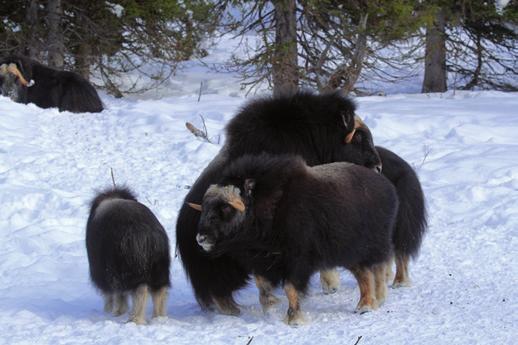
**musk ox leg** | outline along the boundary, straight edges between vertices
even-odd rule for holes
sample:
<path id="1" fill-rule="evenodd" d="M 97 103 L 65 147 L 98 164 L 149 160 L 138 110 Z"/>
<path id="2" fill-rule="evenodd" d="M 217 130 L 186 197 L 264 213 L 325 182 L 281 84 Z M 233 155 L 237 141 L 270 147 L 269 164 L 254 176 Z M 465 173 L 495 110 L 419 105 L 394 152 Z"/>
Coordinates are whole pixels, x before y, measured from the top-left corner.
<path id="1" fill-rule="evenodd" d="M 255 281 L 256 285 L 259 290 L 259 300 L 264 312 L 265 312 L 272 306 L 278 303 L 279 299 L 275 296 L 274 296 L 272 292 L 273 288 L 272 284 L 268 280 L 261 276 L 255 275 Z"/>
<path id="2" fill-rule="evenodd" d="M 145 309 L 147 300 L 148 290 L 147 285 L 139 285 L 133 293 L 132 298 L 133 304 L 133 308 L 128 322 L 133 322 L 139 325 L 146 324 L 145 317 Z"/>
<path id="3" fill-rule="evenodd" d="M 329 269 L 327 270 L 321 270 L 320 273 L 320 279 L 323 292 L 327 295 L 328 294 L 334 294 L 338 289 L 340 285 L 340 279 L 338 271 L 335 269 Z"/>
<path id="4" fill-rule="evenodd" d="M 370 269 L 364 268 L 356 268 L 351 271 L 357 279 L 360 291 L 360 301 L 359 301 L 355 311 L 361 314 L 371 311 L 377 308 L 377 304 L 375 294 L 375 282 L 374 275 Z"/>
<path id="5" fill-rule="evenodd" d="M 168 289 L 167 287 L 163 287 L 155 291 L 151 292 L 153 304 L 153 318 L 158 317 L 165 317 L 166 315 L 166 305 L 168 294 Z"/>
<path id="6" fill-rule="evenodd" d="M 409 287 L 411 284 L 409 277 L 408 268 L 409 260 L 409 256 L 405 255 L 396 255 L 396 274 L 393 283 L 392 287 L 394 288 L 405 287 Z"/>
<path id="7" fill-rule="evenodd" d="M 387 288 L 386 275 L 387 263 L 380 263 L 382 264 L 375 265 L 372 270 L 374 275 L 375 285 L 375 294 L 377 303 L 377 307 L 381 306 L 384 302 L 386 298 L 387 294 Z"/>
<path id="8" fill-rule="evenodd" d="M 216 306 L 218 310 L 221 314 L 233 316 L 239 316 L 240 314 L 240 310 L 237 304 L 232 297 L 214 297 L 213 299 Z"/>
<path id="9" fill-rule="evenodd" d="M 394 257 L 391 258 L 391 259 L 386 262 L 386 278 L 387 284 L 393 279 L 394 275 L 393 269 L 394 261 Z"/>
<path id="10" fill-rule="evenodd" d="M 127 293 L 123 292 L 119 292 L 114 294 L 113 313 L 114 316 L 119 316 L 125 314 L 128 310 L 128 298 Z"/>
<path id="11" fill-rule="evenodd" d="M 299 293 L 296 289 L 291 283 L 287 282 L 284 286 L 284 289 L 289 302 L 289 306 L 285 320 L 288 325 L 296 327 L 304 324 L 303 312 L 301 312 L 299 300 L 300 298 Z"/>
<path id="12" fill-rule="evenodd" d="M 103 293 L 104 303 L 104 311 L 107 313 L 111 313 L 113 309 L 114 301 L 114 294 L 108 293 Z"/>

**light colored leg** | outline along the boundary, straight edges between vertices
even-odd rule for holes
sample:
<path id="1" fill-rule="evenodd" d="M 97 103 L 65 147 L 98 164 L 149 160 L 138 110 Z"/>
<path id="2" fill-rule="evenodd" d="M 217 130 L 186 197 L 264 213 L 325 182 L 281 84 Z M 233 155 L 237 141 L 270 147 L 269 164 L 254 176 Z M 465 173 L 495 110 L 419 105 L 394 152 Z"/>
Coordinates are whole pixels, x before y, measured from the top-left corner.
<path id="1" fill-rule="evenodd" d="M 321 270 L 320 273 L 320 278 L 322 289 L 325 295 L 326 294 L 334 294 L 338 289 L 340 285 L 340 277 L 338 271 L 335 269 L 329 269 L 327 270 Z"/>
<path id="2" fill-rule="evenodd" d="M 286 323 L 291 326 L 299 326 L 304 324 L 303 314 L 300 309 L 299 297 L 299 293 L 292 284 L 288 282 L 284 285 L 284 289 L 289 302 L 289 306 L 285 320 Z"/>
<path id="3" fill-rule="evenodd" d="M 393 279 L 394 275 L 393 269 L 394 261 L 394 257 L 393 257 L 387 261 L 386 264 L 386 279 L 387 285 Z"/>
<path id="4" fill-rule="evenodd" d="M 402 255 L 404 256 L 396 256 L 396 273 L 392 287 L 394 288 L 403 287 L 409 287 L 411 284 L 409 277 L 408 270 L 409 258 L 410 257 Z"/>
<path id="5" fill-rule="evenodd" d="M 228 298 L 218 298 L 214 297 L 214 302 L 219 312 L 225 315 L 236 316 L 240 315 L 240 310 L 235 302 L 232 297 Z"/>
<path id="6" fill-rule="evenodd" d="M 158 290 L 151 293 L 153 302 L 153 318 L 158 317 L 165 317 L 166 315 L 166 305 L 168 294 L 168 287 L 166 286 L 164 287 L 163 287 Z"/>
<path id="7" fill-rule="evenodd" d="M 114 299 L 114 294 L 104 293 L 103 292 L 104 304 L 104 311 L 107 313 L 111 313 L 113 309 Z"/>
<path id="8" fill-rule="evenodd" d="M 375 287 L 374 274 L 368 269 L 364 268 L 360 269 L 359 268 L 351 270 L 357 280 L 359 285 L 360 293 L 360 300 L 356 308 L 356 312 L 363 313 L 376 309 L 377 305 L 375 294 Z"/>
<path id="9" fill-rule="evenodd" d="M 387 292 L 386 275 L 387 263 L 383 263 L 374 266 L 373 269 L 375 284 L 375 294 L 377 302 L 377 307 L 381 306 L 384 302 L 386 298 Z"/>
<path id="10" fill-rule="evenodd" d="M 272 306 L 278 303 L 279 299 L 275 296 L 274 296 L 272 292 L 273 288 L 271 282 L 266 279 L 262 276 L 256 275 L 255 280 L 256 285 L 259 290 L 259 300 L 262 307 L 265 312 Z"/>
<path id="11" fill-rule="evenodd" d="M 145 309 L 147 300 L 148 290 L 147 285 L 140 285 L 133 293 L 132 297 L 133 303 L 133 307 L 129 321 L 130 322 L 134 322 L 137 324 L 141 325 L 146 323 L 145 318 Z"/>
<path id="12" fill-rule="evenodd" d="M 123 292 L 119 292 L 121 293 L 116 293 L 114 294 L 114 298 L 113 315 L 115 316 L 119 316 L 125 314 L 128 310 L 129 309 L 128 304 L 128 298 L 127 293 Z"/>

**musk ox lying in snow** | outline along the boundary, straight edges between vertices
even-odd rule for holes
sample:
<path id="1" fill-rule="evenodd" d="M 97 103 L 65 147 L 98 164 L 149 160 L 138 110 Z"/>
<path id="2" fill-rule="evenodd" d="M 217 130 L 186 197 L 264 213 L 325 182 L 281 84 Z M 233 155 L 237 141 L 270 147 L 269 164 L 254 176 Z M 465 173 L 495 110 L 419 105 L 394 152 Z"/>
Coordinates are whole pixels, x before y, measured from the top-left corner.
<path id="1" fill-rule="evenodd" d="M 152 212 L 145 206 L 138 202 L 130 190 L 123 188 L 116 188 L 99 194 L 93 199 L 86 229 L 86 245 L 92 282 L 103 293 L 105 300 L 105 312 L 111 312 L 117 316 L 124 314 L 128 309 L 127 294 L 132 293 L 133 307 L 129 320 L 139 324 L 145 324 L 145 309 L 149 289 L 153 302 L 153 317 L 166 316 L 166 308 L 167 292 L 170 285 L 169 271 L 170 258 L 168 237 L 164 229 Z"/>
<path id="2" fill-rule="evenodd" d="M 266 98 L 255 100 L 245 105 L 227 126 L 227 140 L 221 151 L 205 169 L 193 185 L 184 201 L 200 203 L 205 192 L 210 184 L 214 184 L 220 179 L 222 170 L 235 159 L 247 153 L 257 154 L 263 152 L 275 154 L 281 153 L 298 154 L 311 165 L 322 164 L 338 161 L 348 161 L 362 164 L 374 169 L 380 170 L 380 161 L 367 128 L 360 121 L 355 121 L 355 105 L 351 100 L 337 93 L 321 95 L 302 92 L 290 97 Z M 197 300 L 202 308 L 210 308 L 215 305 L 223 314 L 239 315 L 239 309 L 232 296 L 233 292 L 245 286 L 249 278 L 249 272 L 232 257 L 225 255 L 212 257 L 203 252 L 196 242 L 196 237 L 199 214 L 184 204 L 181 209 L 177 220 L 176 233 L 177 244 L 183 265 L 192 285 Z M 356 126 L 366 128 L 356 130 L 354 137 L 350 136 Z"/>
<path id="3" fill-rule="evenodd" d="M 417 254 L 426 225 L 424 200 L 419 181 L 413 170 L 406 162 L 391 151 L 378 147 L 374 147 L 371 134 L 366 126 L 354 129 L 355 106 L 352 101 L 338 94 L 317 95 L 301 92 L 292 97 L 266 98 L 253 101 L 244 106 L 227 126 L 227 140 L 223 148 L 194 183 L 185 200 L 200 203 L 209 185 L 218 182 L 222 170 L 233 160 L 245 154 L 257 154 L 264 152 L 275 154 L 289 153 L 300 155 L 310 166 L 338 161 L 345 161 L 377 169 L 383 161 L 383 173 L 396 187 L 400 204 L 397 222 L 394 231 L 394 238 L 397 270 L 394 286 L 409 284 L 407 270 L 409 257 Z M 232 293 L 246 285 L 250 273 L 230 256 L 224 255 L 213 257 L 206 255 L 196 243 L 197 226 L 200 215 L 184 204 L 181 209 L 177 220 L 176 233 L 178 249 L 198 302 L 204 309 L 214 305 L 224 314 L 238 314 L 239 310 Z M 336 271 L 330 270 L 321 273 L 324 291 L 334 292 L 338 282 Z"/>
<path id="4" fill-rule="evenodd" d="M 225 169 L 222 180 L 206 189 L 202 205 L 190 203 L 191 207 L 201 212 L 196 239 L 200 247 L 211 256 L 226 255 L 232 257 L 245 269 L 255 275 L 264 309 L 275 299 L 271 293 L 272 287 L 282 284 L 289 301 L 289 307 L 286 320 L 291 325 L 298 325 L 302 320 L 299 298 L 306 290 L 311 275 L 317 270 L 341 266 L 350 270 L 357 279 L 361 296 L 356 310 L 363 312 L 377 308 L 386 298 L 386 268 L 392 256 L 392 232 L 397 213 L 398 199 L 393 185 L 384 177 L 366 168 L 348 163 L 333 163 L 309 168 L 300 157 L 283 155 L 277 156 L 264 154 L 257 156 L 247 155 L 238 159 Z"/>
<path id="5" fill-rule="evenodd" d="M 15 101 L 23 104 L 33 103 L 42 108 L 58 107 L 59 111 L 82 112 L 101 112 L 103 109 L 103 105 L 94 87 L 83 77 L 73 72 L 57 70 L 43 65 L 33 60 L 23 56 L 10 56 L 0 60 L 0 82 L 2 95 L 11 97 Z"/>

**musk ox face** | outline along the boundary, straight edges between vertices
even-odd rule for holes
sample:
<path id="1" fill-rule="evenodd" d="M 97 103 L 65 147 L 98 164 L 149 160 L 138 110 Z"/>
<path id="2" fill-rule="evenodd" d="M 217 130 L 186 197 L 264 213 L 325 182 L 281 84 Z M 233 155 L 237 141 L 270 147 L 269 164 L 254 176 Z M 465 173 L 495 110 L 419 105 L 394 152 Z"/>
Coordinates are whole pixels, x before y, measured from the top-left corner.
<path id="1" fill-rule="evenodd" d="M 240 229 L 243 224 L 245 217 L 245 205 L 239 188 L 235 186 L 231 185 L 222 186 L 218 185 L 211 185 L 207 190 L 204 196 L 202 205 L 198 205 L 189 203 L 189 206 L 201 212 L 196 239 L 197 243 L 207 252 L 211 252 L 216 247 L 218 243 L 235 235 Z"/>
<path id="2" fill-rule="evenodd" d="M 348 134 L 345 139 L 346 144 L 344 146 L 342 155 L 344 155 L 341 160 L 349 162 L 372 169 L 381 174 L 382 166 L 382 162 L 374 144 L 372 135 L 366 124 L 357 116 L 355 116 L 355 125 L 353 131 Z"/>

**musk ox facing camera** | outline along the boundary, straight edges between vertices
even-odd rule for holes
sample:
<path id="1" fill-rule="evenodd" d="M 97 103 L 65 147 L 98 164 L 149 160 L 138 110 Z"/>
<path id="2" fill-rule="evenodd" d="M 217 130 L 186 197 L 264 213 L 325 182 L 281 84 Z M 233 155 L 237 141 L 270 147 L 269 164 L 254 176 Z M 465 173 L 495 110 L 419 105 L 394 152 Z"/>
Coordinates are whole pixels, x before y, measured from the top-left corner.
<path id="1" fill-rule="evenodd" d="M 364 167 L 347 163 L 334 163 L 310 167 L 299 157 L 283 155 L 277 156 L 263 154 L 258 156 L 246 155 L 236 160 L 224 170 L 222 179 L 207 189 L 201 205 L 190 203 L 190 207 L 201 212 L 196 239 L 199 246 L 207 255 L 215 257 L 223 255 L 230 256 L 242 267 L 255 276 L 260 293 L 260 300 L 265 310 L 275 298 L 271 292 L 272 287 L 282 284 L 290 304 L 285 321 L 291 325 L 299 325 L 303 320 L 298 299 L 306 292 L 311 275 L 319 270 L 341 266 L 350 270 L 357 279 L 361 295 L 356 311 L 363 312 L 375 309 L 386 299 L 386 269 L 393 255 L 392 246 L 392 234 L 398 210 L 398 198 L 394 187 L 386 178 Z"/>

